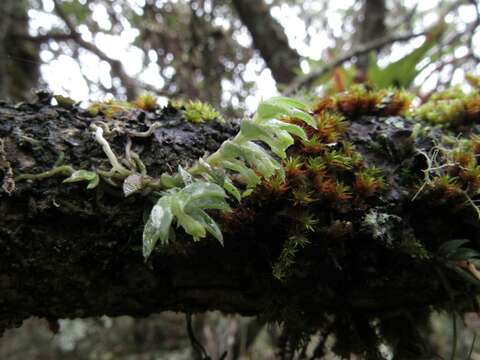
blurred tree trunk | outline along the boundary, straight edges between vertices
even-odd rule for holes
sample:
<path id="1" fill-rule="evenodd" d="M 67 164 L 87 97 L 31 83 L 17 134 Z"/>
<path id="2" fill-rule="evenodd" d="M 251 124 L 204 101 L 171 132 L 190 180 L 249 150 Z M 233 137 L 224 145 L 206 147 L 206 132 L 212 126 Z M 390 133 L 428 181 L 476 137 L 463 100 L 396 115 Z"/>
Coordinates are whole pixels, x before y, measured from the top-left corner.
<path id="1" fill-rule="evenodd" d="M 37 87 L 39 80 L 39 66 L 40 62 L 39 53 L 39 44 L 23 40 L 27 37 L 29 31 L 27 9 L 28 11 L 28 4 L 27 0 L 2 0 L 0 3 L 0 98 L 5 99 L 10 98 L 16 100 L 23 100 L 27 98 L 31 90 Z"/>
<path id="2" fill-rule="evenodd" d="M 237 11 L 240 18 L 243 23 L 248 29 L 253 39 L 254 46 L 260 53 L 272 73 L 273 77 L 278 83 L 286 85 L 290 83 L 296 76 L 295 69 L 300 68 L 300 57 L 298 53 L 289 46 L 288 39 L 283 28 L 278 22 L 270 13 L 270 7 L 262 0 L 233 0 L 233 5 Z"/>
<path id="3" fill-rule="evenodd" d="M 358 25 L 358 46 L 361 46 L 384 37 L 386 35 L 387 31 L 385 23 L 385 19 L 387 12 L 385 0 L 365 0 L 361 11 L 362 13 L 360 22 Z M 368 68 L 369 54 L 360 55 L 356 63 L 357 68 L 364 77 Z"/>

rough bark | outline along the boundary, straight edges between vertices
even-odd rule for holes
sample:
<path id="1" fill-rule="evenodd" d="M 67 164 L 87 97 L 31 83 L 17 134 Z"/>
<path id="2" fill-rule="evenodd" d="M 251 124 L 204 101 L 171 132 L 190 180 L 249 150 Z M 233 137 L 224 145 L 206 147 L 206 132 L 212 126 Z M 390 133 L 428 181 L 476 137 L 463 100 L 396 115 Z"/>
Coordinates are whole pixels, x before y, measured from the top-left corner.
<path id="1" fill-rule="evenodd" d="M 277 20 L 272 17 L 269 6 L 262 0 L 233 0 L 233 4 L 242 22 L 248 29 L 253 39 L 254 46 L 258 50 L 270 69 L 275 80 L 281 84 L 288 85 L 296 76 L 295 69 L 298 69 L 300 65 L 300 57 L 297 52 L 289 46 L 288 39 L 282 27 Z"/>
<path id="2" fill-rule="evenodd" d="M 272 276 L 272 264 L 278 257 L 285 239 L 284 219 L 279 216 L 279 204 L 268 197 L 256 205 L 255 214 L 245 214 L 225 230 L 225 246 L 209 240 L 194 243 L 180 232 L 175 245 L 167 249 L 155 251 L 147 263 L 141 256 L 141 235 L 145 218 L 151 208 L 154 196 L 140 195 L 124 198 L 119 190 L 103 182 L 95 190 L 85 190 L 85 183 L 62 184 L 63 176 L 54 176 L 33 182 L 13 182 L 13 175 L 44 172 L 59 164 L 67 164 L 79 169 L 110 169 L 100 144 L 93 139 L 89 124 L 103 122 L 112 130 L 106 137 L 116 154 L 123 157 L 128 130 L 144 131 L 156 120 L 164 123 L 149 137 L 134 137 L 132 147 L 141 157 L 152 177 L 181 165 L 188 165 L 208 151 L 214 151 L 222 141 L 236 132 L 235 123 L 190 124 L 185 121 L 176 109 L 167 108 L 158 113 L 133 111 L 109 119 L 101 116 L 93 117 L 83 110 L 49 105 L 49 95 L 36 103 L 13 106 L 0 102 L 0 166 L 3 184 L 0 204 L 0 330 L 20 324 L 23 319 L 33 316 L 56 318 L 127 315 L 142 316 L 166 310 L 193 312 L 217 309 L 227 312 L 254 315 L 278 315 L 288 303 L 310 315 L 332 313 L 347 314 L 359 322 L 371 315 L 395 319 L 402 316 L 404 310 L 424 312 L 432 306 L 447 308 L 450 300 L 438 279 L 432 280 L 433 264 L 394 249 L 413 235 L 433 247 L 452 238 L 480 239 L 480 227 L 472 209 L 451 212 L 447 203 L 433 208 L 430 204 L 411 202 L 411 193 L 400 181 L 401 169 L 421 169 L 424 164 L 413 150 L 410 124 L 401 118 L 361 117 L 352 122 L 346 134 L 368 164 L 383 168 L 389 189 L 382 197 L 373 214 L 385 215 L 384 232 L 379 236 L 355 224 L 355 237 L 343 237 L 342 266 L 320 248 L 311 247 L 297 258 L 301 266 L 296 270 L 295 281 L 282 283 Z M 460 285 L 457 301 L 469 296 L 466 288 Z M 366 215 L 360 212 L 355 215 L 359 222 Z M 319 244 L 328 238 L 318 238 Z"/>

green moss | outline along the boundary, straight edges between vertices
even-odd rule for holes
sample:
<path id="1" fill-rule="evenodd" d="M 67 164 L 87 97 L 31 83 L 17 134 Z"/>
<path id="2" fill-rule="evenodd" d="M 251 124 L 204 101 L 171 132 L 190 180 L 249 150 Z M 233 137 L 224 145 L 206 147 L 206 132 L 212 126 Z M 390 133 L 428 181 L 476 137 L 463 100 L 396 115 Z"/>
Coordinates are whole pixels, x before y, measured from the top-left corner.
<path id="1" fill-rule="evenodd" d="M 415 110 L 414 114 L 423 121 L 437 125 L 440 125 L 457 131 L 461 131 L 466 127 L 473 125 L 478 121 L 480 114 L 480 94 L 478 90 L 474 90 L 469 93 L 465 93 L 459 86 L 434 94 L 433 94 L 427 102 Z"/>
<path id="2" fill-rule="evenodd" d="M 157 99 L 155 95 L 150 93 L 145 93 L 138 96 L 133 103 L 136 107 L 145 111 L 153 111 L 157 109 L 158 107 Z"/>
<path id="3" fill-rule="evenodd" d="M 220 113 L 216 109 L 210 105 L 206 103 L 199 101 L 189 101 L 178 100 L 170 102 L 174 107 L 180 109 L 187 120 L 194 123 L 199 123 L 213 121 L 215 120 L 223 122 L 224 120 Z"/>
<path id="4" fill-rule="evenodd" d="M 346 91 L 330 97 L 324 98 L 318 101 L 314 108 L 315 112 L 320 113 L 324 110 L 330 110 L 338 112 L 346 116 L 351 117 L 366 115 L 393 116 L 401 115 L 402 116 L 408 114 L 413 97 L 410 93 L 404 90 L 395 88 L 383 89 L 376 89 L 363 85 L 355 85 Z"/>
<path id="5" fill-rule="evenodd" d="M 129 102 L 112 100 L 110 100 L 103 102 L 95 102 L 90 105 L 87 109 L 91 116 L 103 115 L 108 118 L 111 118 L 124 112 L 129 111 L 135 108 L 135 106 Z"/>

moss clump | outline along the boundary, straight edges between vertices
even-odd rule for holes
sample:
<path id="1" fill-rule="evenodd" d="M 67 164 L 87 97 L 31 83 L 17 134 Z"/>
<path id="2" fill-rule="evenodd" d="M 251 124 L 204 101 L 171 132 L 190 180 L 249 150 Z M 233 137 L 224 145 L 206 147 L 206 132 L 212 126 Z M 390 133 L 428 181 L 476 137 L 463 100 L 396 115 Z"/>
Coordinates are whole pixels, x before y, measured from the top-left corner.
<path id="1" fill-rule="evenodd" d="M 414 114 L 422 120 L 435 125 L 440 125 L 458 132 L 463 131 L 476 124 L 480 117 L 480 94 L 477 89 L 467 94 L 458 86 L 451 89 L 432 95 L 428 101 L 417 109 Z"/>
<path id="2" fill-rule="evenodd" d="M 129 102 L 113 100 L 108 100 L 104 102 L 95 102 L 90 105 L 87 109 L 91 116 L 96 116 L 101 114 L 108 118 L 112 118 L 121 114 L 122 113 L 135 109 L 135 106 Z"/>
<path id="3" fill-rule="evenodd" d="M 149 93 L 145 93 L 137 97 L 133 104 L 138 108 L 143 110 L 146 111 L 153 111 L 157 109 L 158 107 L 157 99 L 155 95 Z"/>
<path id="4" fill-rule="evenodd" d="M 317 102 L 314 108 L 315 113 L 319 113 L 325 110 L 330 110 L 339 112 L 348 117 L 355 117 L 364 115 L 383 116 L 390 116 L 405 115 L 409 110 L 413 96 L 405 90 L 393 89 L 384 89 L 376 90 L 363 85 L 355 85 L 348 90 L 330 97 L 324 98 Z"/>
<path id="5" fill-rule="evenodd" d="M 478 136 L 472 136 L 471 138 L 463 139 L 454 139 L 439 145 L 434 146 L 428 153 L 421 152 L 427 162 L 427 167 L 423 170 L 424 178 L 418 186 L 418 190 L 414 198 L 419 196 L 421 200 L 436 203 L 447 203 L 454 205 L 453 208 L 459 210 L 470 207 L 477 212 L 480 221 L 480 210 L 475 201 L 471 200 L 477 197 L 480 192 L 480 162 L 478 156 L 479 145 L 478 144 Z"/>
<path id="6" fill-rule="evenodd" d="M 188 121 L 195 123 L 199 123 L 213 121 L 215 120 L 223 122 L 224 120 L 220 113 L 216 109 L 210 105 L 206 103 L 199 101 L 189 101 L 177 100 L 170 102 L 174 107 L 182 111 L 183 114 Z"/>

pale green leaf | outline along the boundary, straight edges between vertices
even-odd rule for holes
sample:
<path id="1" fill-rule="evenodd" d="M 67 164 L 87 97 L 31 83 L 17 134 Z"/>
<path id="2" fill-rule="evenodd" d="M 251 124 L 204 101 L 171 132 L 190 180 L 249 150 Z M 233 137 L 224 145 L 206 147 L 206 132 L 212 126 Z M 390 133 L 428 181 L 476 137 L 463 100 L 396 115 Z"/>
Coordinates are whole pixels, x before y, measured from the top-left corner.
<path id="1" fill-rule="evenodd" d="M 64 180 L 63 179 L 63 183 L 71 183 L 75 182 L 86 181 L 88 182 L 87 189 L 92 189 L 96 187 L 98 185 L 99 181 L 99 177 L 97 173 L 92 171 L 82 170 L 78 170 L 74 172 L 73 172 L 70 177 Z"/>
<path id="2" fill-rule="evenodd" d="M 183 167 L 179 165 L 178 167 L 178 171 L 185 186 L 190 185 L 193 181 L 192 177 Z"/>
<path id="3" fill-rule="evenodd" d="M 171 224 L 173 219 L 173 215 L 170 208 L 171 204 L 170 202 L 171 198 L 167 195 L 166 197 L 162 197 L 152 209 L 148 220 L 144 228 L 143 237 L 143 254 L 145 258 L 149 257 L 159 239 L 164 246 L 168 243 Z"/>
<path id="4" fill-rule="evenodd" d="M 223 236 L 220 229 L 215 221 L 204 211 L 200 209 L 196 209 L 196 210 L 192 212 L 192 217 L 196 219 L 207 231 L 209 233 L 213 236 L 223 245 Z"/>
<path id="5" fill-rule="evenodd" d="M 239 202 L 241 201 L 241 194 L 239 190 L 238 189 L 228 177 L 225 177 L 224 180 L 223 184 L 223 188 Z"/>
<path id="6" fill-rule="evenodd" d="M 455 240 L 451 240 L 444 243 L 438 248 L 437 253 L 438 254 L 442 256 L 446 257 L 449 255 L 454 253 L 459 248 L 465 244 L 469 242 L 469 240 L 465 239 L 453 239 Z"/>

